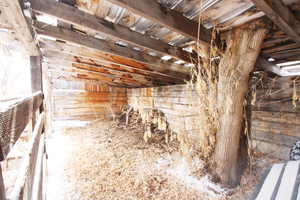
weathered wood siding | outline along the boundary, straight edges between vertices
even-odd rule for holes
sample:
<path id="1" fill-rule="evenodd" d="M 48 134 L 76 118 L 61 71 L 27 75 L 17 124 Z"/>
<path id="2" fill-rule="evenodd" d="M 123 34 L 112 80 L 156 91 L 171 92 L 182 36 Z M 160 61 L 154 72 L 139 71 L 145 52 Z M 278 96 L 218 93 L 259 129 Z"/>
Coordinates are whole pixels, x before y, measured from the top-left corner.
<path id="1" fill-rule="evenodd" d="M 197 109 L 194 108 L 199 104 L 198 99 L 197 92 L 186 85 L 176 85 L 172 86 L 167 86 L 151 88 L 135 89 L 127 89 L 128 100 L 128 104 L 140 112 L 146 112 L 152 109 L 158 110 L 164 113 L 168 123 L 171 130 L 177 133 L 185 132 L 189 137 L 192 141 L 197 141 L 199 135 L 199 131 L 200 127 L 198 122 L 199 118 L 199 114 Z"/>
<path id="2" fill-rule="evenodd" d="M 121 111 L 122 106 L 127 105 L 127 100 L 126 89 L 122 88 L 110 87 L 104 84 L 96 84 L 84 82 L 67 81 L 55 80 L 53 83 L 53 94 L 52 98 L 53 102 L 53 120 L 76 120 L 87 121 L 99 119 L 103 119 L 108 118 L 117 113 Z"/>
<path id="3" fill-rule="evenodd" d="M 296 94 L 300 94 L 299 80 L 295 82 L 295 90 L 293 81 L 294 77 L 279 77 L 281 78 L 267 79 L 262 80 L 264 83 L 262 87 L 257 90 L 257 100 L 252 112 L 252 135 L 254 142 L 254 147 L 259 151 L 283 159 L 289 159 L 289 152 L 291 147 L 296 141 L 300 140 L 300 105 L 299 101 L 294 104 L 292 99 L 294 90 Z"/>

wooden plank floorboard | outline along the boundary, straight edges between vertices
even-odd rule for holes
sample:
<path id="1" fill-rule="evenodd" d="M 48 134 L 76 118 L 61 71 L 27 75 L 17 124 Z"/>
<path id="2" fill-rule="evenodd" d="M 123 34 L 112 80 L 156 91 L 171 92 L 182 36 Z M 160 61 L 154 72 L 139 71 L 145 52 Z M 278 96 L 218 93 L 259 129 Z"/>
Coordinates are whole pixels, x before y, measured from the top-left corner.
<path id="1" fill-rule="evenodd" d="M 280 178 L 281 173 L 284 167 L 284 164 L 274 164 L 272 168 L 265 180 L 263 185 L 258 195 L 255 200 L 271 200 L 277 184 Z"/>
<path id="2" fill-rule="evenodd" d="M 278 192 L 275 200 L 292 200 L 292 198 L 296 182 L 297 175 L 299 170 L 299 162 L 297 161 L 292 161 L 288 162 L 285 168 L 284 173 L 282 177 Z"/>

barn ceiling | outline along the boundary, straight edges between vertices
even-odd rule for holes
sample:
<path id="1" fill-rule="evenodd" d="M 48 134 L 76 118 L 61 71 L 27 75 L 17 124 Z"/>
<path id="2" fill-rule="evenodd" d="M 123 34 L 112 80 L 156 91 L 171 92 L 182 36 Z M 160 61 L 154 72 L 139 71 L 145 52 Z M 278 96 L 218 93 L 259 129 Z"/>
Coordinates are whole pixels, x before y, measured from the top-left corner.
<path id="1" fill-rule="evenodd" d="M 232 28 L 262 17 L 268 17 L 273 23 L 272 30 L 265 40 L 260 58 L 267 62 L 269 66 L 266 70 L 274 69 L 281 70 L 287 66 L 296 72 L 298 64 L 287 65 L 281 64 L 290 61 L 300 60 L 299 38 L 300 3 L 296 0 L 283 0 L 282 5 L 295 20 L 291 21 L 285 20 L 286 12 L 282 14 L 283 20 L 274 21 L 272 11 L 276 11 L 276 5 L 263 4 L 261 0 L 142 0 L 63 0 L 59 2 L 52 0 L 29 0 L 23 9 L 26 16 L 32 18 L 31 22 L 35 33 L 37 33 L 38 43 L 43 55 L 44 64 L 48 66 L 53 78 L 58 79 L 93 81 L 100 81 L 114 86 L 125 87 L 147 87 L 183 83 L 189 79 L 190 71 L 197 62 L 197 56 L 193 50 L 198 40 L 200 45 L 209 45 L 212 30 L 214 26 L 224 33 Z M 11 30 L 18 40 L 20 34 L 14 28 L 15 24 L 6 16 L 0 23 L 2 29 Z M 293 25 L 294 31 L 282 27 Z M 0 7 L 1 13 L 7 13 L 4 7 Z M 281 17 L 281 8 L 279 12 L 275 13 Z M 4 2 L 9 0 L 0 0 Z"/>

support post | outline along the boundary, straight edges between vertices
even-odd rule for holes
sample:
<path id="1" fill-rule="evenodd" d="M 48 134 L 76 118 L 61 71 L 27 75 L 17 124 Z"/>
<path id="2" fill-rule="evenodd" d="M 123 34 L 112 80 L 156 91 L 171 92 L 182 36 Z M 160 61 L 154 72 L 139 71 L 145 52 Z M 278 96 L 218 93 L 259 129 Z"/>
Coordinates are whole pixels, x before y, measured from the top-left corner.
<path id="1" fill-rule="evenodd" d="M 41 58 L 42 60 L 41 56 L 30 56 L 31 72 L 31 83 L 32 93 L 39 92 L 37 91 L 42 91 L 42 75 Z"/>
<path id="2" fill-rule="evenodd" d="M 216 136 L 216 143 L 214 155 L 214 171 L 222 184 L 230 186 L 235 186 L 239 181 L 238 167 L 239 151 L 243 120 L 243 108 L 246 92 L 247 94 L 249 76 L 254 67 L 261 48 L 262 43 L 267 33 L 267 27 L 260 21 L 256 21 L 233 30 L 228 34 L 226 51 L 220 62 L 219 67 L 218 93 L 217 102 L 219 114 L 219 129 Z"/>
<path id="3" fill-rule="evenodd" d="M 30 56 L 31 72 L 31 87 L 32 93 L 39 92 L 37 91 L 42 91 L 42 75 L 41 56 Z M 35 126 L 36 121 L 37 119 L 36 112 L 35 110 L 32 114 L 32 130 Z"/>
<path id="4" fill-rule="evenodd" d="M 45 101 L 44 102 L 44 108 L 46 116 L 45 119 L 45 127 L 46 133 L 51 133 L 52 131 L 52 112 L 53 106 L 52 95 L 53 97 L 52 90 L 52 77 L 48 69 L 48 65 L 42 63 L 42 67 L 43 87 L 43 92 Z"/>

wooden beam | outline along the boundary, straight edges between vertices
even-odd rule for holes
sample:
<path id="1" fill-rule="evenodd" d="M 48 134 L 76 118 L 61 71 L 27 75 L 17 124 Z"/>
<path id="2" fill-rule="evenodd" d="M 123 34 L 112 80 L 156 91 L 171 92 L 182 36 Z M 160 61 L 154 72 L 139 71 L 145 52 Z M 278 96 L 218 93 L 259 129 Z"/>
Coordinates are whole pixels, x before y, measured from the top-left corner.
<path id="1" fill-rule="evenodd" d="M 31 115 L 32 110 L 36 111 L 38 107 L 42 104 L 43 97 L 44 96 L 40 93 L 33 94 L 35 95 L 20 100 L 14 104 L 10 106 L 4 110 L 0 111 L 0 122 L 2 122 L 0 128 L 0 145 L 2 149 L 4 158 L 6 158 L 7 155 L 12 147 L 16 142 L 24 130 L 30 119 L 29 118 Z"/>
<path id="2" fill-rule="evenodd" d="M 173 10 L 168 10 L 163 8 L 157 1 L 141 0 L 107 0 L 112 3 L 125 8 L 134 13 L 150 20 L 154 22 L 162 25 L 167 28 L 184 36 L 200 42 L 203 44 L 208 45 L 210 42 L 211 36 L 211 32 L 201 25 L 185 17 L 180 13 Z M 200 30 L 200 34 L 198 36 L 198 30 Z"/>
<path id="3" fill-rule="evenodd" d="M 280 76 L 288 76 L 288 74 L 283 70 L 279 67 L 274 64 L 273 64 L 269 62 L 264 58 L 263 57 L 259 57 L 256 63 L 257 64 L 255 65 L 260 67 L 266 71 L 272 72 Z"/>
<path id="4" fill-rule="evenodd" d="M 116 56 L 122 57 L 128 60 L 128 62 L 135 61 L 146 64 L 142 67 L 149 70 L 161 72 L 169 75 L 177 79 L 181 80 L 189 78 L 188 70 L 184 69 L 182 66 L 167 62 L 163 62 L 160 58 L 152 56 L 130 49 L 126 47 L 122 47 L 118 45 L 108 43 L 107 41 L 102 40 L 86 35 L 69 30 L 53 26 L 40 23 L 36 23 L 35 25 L 38 34 L 52 37 L 61 40 L 68 42 L 86 47 L 92 49 Z M 120 61 L 123 59 L 119 59 Z"/>
<path id="5" fill-rule="evenodd" d="M 39 50 L 37 46 L 36 45 L 32 31 L 26 20 L 22 10 L 22 6 L 20 5 L 20 1 L 16 0 L 0 0 L 1 7 L 0 8 L 1 12 L 0 13 L 0 18 L 4 17 L 11 24 L 15 34 L 16 39 L 22 42 L 25 47 L 25 48 L 29 55 L 34 56 L 38 56 L 39 54 Z"/>
<path id="6" fill-rule="evenodd" d="M 295 27 L 299 27 L 299 22 L 289 9 L 287 6 L 285 6 L 281 0 L 275 0 L 271 2 L 273 3 L 269 3 L 265 0 L 252 0 L 252 1 L 256 6 L 259 9 L 263 11 L 274 24 L 275 24 L 292 39 L 299 44 L 300 44 L 300 37 L 299 32 L 296 31 Z"/>
<path id="7" fill-rule="evenodd" d="M 150 50 L 156 52 L 160 54 L 169 55 L 178 59 L 191 63 L 191 59 L 196 59 L 196 55 L 190 53 L 185 51 L 180 48 L 172 46 L 159 40 L 154 39 L 140 33 L 132 31 L 127 27 L 111 23 L 105 20 L 89 14 L 76 8 L 63 3 L 50 0 L 31 0 L 31 6 L 34 11 L 45 14 L 50 15 L 57 18 L 62 21 L 78 26 L 90 31 L 95 32 L 101 33 L 117 41 L 122 41 L 129 44 Z"/>
<path id="8" fill-rule="evenodd" d="M 289 50 L 291 49 L 300 48 L 300 44 L 298 43 L 293 43 L 295 42 L 288 44 L 282 44 L 267 48 L 264 48 L 262 51 L 263 54 L 268 54 L 277 53 L 283 51 Z"/>

